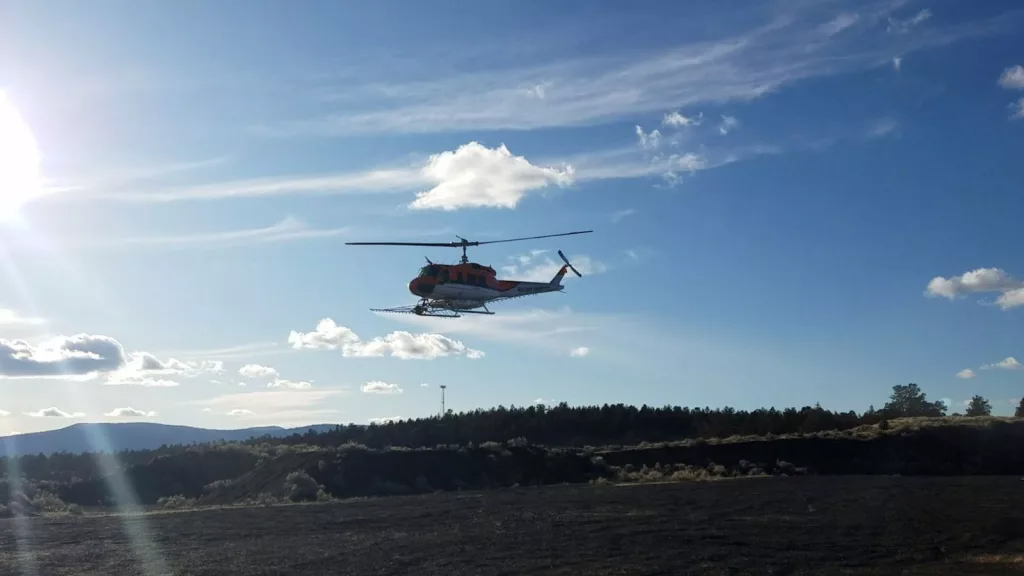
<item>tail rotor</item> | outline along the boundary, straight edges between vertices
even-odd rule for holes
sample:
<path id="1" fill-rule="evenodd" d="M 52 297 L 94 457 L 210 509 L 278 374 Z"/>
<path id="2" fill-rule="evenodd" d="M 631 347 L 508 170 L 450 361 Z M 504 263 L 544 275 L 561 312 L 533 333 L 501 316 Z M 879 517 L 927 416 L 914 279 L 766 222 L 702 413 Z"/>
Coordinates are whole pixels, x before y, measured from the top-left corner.
<path id="1" fill-rule="evenodd" d="M 561 250 L 558 250 L 558 254 L 565 264 L 565 266 L 569 268 L 576 276 L 581 277 L 583 276 L 575 269 L 562 252 Z"/>

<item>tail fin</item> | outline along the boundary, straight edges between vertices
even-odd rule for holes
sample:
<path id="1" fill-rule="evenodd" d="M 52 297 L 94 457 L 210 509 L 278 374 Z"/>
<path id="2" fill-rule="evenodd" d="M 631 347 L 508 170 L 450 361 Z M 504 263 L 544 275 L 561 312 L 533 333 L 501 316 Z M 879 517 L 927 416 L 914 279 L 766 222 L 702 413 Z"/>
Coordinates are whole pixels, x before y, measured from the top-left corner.
<path id="1" fill-rule="evenodd" d="M 553 285 L 560 285 L 562 279 L 569 269 L 579 277 L 583 276 L 575 269 L 564 255 L 561 250 L 558 250 L 558 254 L 565 264 L 561 267 L 559 271 L 550 282 Z"/>
<path id="2" fill-rule="evenodd" d="M 551 285 L 556 286 L 561 285 L 561 281 L 567 272 L 569 266 L 563 265 L 550 282 Z"/>

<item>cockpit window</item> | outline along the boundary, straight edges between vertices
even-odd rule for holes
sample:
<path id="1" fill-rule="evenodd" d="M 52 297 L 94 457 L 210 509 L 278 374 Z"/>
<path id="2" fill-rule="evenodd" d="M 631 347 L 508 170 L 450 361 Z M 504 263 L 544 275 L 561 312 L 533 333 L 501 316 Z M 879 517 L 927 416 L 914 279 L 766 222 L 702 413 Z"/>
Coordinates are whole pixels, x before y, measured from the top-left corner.
<path id="1" fill-rule="evenodd" d="M 433 265 L 430 265 L 422 267 L 420 273 L 420 277 L 430 277 L 432 278 L 438 276 L 438 267 Z"/>

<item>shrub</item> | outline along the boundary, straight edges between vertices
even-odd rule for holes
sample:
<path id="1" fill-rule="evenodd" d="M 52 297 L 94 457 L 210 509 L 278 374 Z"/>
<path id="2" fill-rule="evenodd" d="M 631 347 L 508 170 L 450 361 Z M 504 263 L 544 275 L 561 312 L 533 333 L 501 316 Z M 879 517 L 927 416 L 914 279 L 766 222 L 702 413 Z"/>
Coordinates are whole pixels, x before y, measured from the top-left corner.
<path id="1" fill-rule="evenodd" d="M 509 440 L 506 443 L 508 447 L 525 447 L 529 445 L 529 444 L 526 438 L 520 436 Z"/>
<path id="2" fill-rule="evenodd" d="M 267 492 L 261 492 L 256 498 L 254 502 L 257 505 L 268 507 L 277 504 L 278 500 L 271 494 Z"/>
<path id="3" fill-rule="evenodd" d="M 157 500 L 157 505 L 165 509 L 173 510 L 180 509 L 191 508 L 194 504 L 194 500 L 185 497 L 184 495 L 179 494 L 177 495 L 162 497 Z"/>
<path id="4" fill-rule="evenodd" d="M 70 515 L 74 515 L 76 516 L 84 514 L 80 506 L 76 504 L 70 504 L 67 508 L 67 513 Z"/>
<path id="5" fill-rule="evenodd" d="M 312 501 L 317 499 L 317 494 L 322 488 L 315 480 L 304 471 L 296 471 L 291 473 L 286 477 L 285 484 L 285 494 L 287 499 L 294 502 L 307 501 Z"/>
<path id="6" fill-rule="evenodd" d="M 53 494 L 39 491 L 32 501 L 32 508 L 39 512 L 62 512 L 66 510 L 67 506 L 60 498 Z"/>

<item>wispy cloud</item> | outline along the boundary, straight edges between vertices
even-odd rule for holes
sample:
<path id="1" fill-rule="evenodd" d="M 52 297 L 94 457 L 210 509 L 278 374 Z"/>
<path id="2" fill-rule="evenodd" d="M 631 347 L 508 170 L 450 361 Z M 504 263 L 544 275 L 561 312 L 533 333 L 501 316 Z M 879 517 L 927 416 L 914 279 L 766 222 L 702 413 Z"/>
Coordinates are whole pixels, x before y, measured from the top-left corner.
<path id="1" fill-rule="evenodd" d="M 838 15 L 833 19 L 819 26 L 819 31 L 827 36 L 833 36 L 849 28 L 858 22 L 860 16 L 856 13 L 845 12 Z"/>
<path id="2" fill-rule="evenodd" d="M 721 135 L 725 135 L 734 130 L 739 126 L 739 122 L 736 117 L 727 115 L 721 115 L 721 121 L 718 130 Z"/>
<path id="3" fill-rule="evenodd" d="M 610 220 L 613 224 L 618 223 L 627 217 L 636 214 L 636 210 L 632 208 L 627 208 L 615 212 L 610 216 Z"/>
<path id="4" fill-rule="evenodd" d="M 965 369 L 960 371 L 956 375 L 956 377 L 962 379 L 970 379 L 975 378 L 976 374 L 973 370 L 969 369 Z"/>
<path id="5" fill-rule="evenodd" d="M 351 228 L 335 228 L 323 229 L 311 228 L 305 223 L 293 217 L 289 216 L 268 227 L 205 233 L 186 234 L 171 236 L 150 236 L 115 238 L 97 238 L 83 242 L 87 246 L 114 248 L 146 247 L 175 249 L 187 249 L 200 248 L 204 249 L 223 248 L 301 240 L 336 237 L 350 234 Z"/>
<path id="6" fill-rule="evenodd" d="M 102 194 L 105 190 L 120 189 L 130 185 L 135 186 L 159 179 L 165 179 L 173 175 L 197 171 L 221 165 L 227 162 L 227 156 L 201 160 L 150 164 L 117 169 L 111 169 L 103 171 L 95 171 L 72 175 L 46 178 L 42 194 L 69 193 L 76 195 Z"/>
<path id="7" fill-rule="evenodd" d="M 896 134 L 899 128 L 899 124 L 895 119 L 889 118 L 882 118 L 871 123 L 865 135 L 869 139 L 877 139 Z"/>
<path id="8" fill-rule="evenodd" d="M 233 346 L 204 349 L 185 349 L 161 351 L 161 355 L 167 357 L 194 359 L 209 359 L 232 360 L 244 359 L 293 352 L 293 349 L 273 342 L 254 342 Z"/>
<path id="9" fill-rule="evenodd" d="M 347 391 L 336 389 L 319 389 L 309 390 L 287 389 L 274 389 L 252 392 L 225 394 L 207 399 L 183 402 L 182 404 L 207 408 L 212 412 L 224 413 L 228 415 L 250 418 L 262 422 L 284 424 L 303 424 L 339 413 L 337 409 L 329 406 L 330 402 L 344 395 Z"/>
<path id="10" fill-rule="evenodd" d="M 422 166 L 413 164 L 400 167 L 371 169 L 320 175 L 293 175 L 254 179 L 232 180 L 204 184 L 159 188 L 136 187 L 119 189 L 108 188 L 84 191 L 77 197 L 92 200 L 105 200 L 127 202 L 156 203 L 294 195 L 329 195 L 386 191 L 409 190 L 430 183 L 427 175 L 423 173 Z"/>
<path id="11" fill-rule="evenodd" d="M 401 78 L 369 84 L 353 83 L 336 90 L 343 105 L 325 116 L 300 119 L 281 125 L 262 127 L 263 132 L 276 135 L 459 131 L 495 129 L 521 130 L 602 123 L 638 113 L 657 112 L 700 104 L 750 100 L 800 80 L 819 76 L 840 74 L 889 63 L 893 54 L 905 54 L 954 42 L 965 37 L 992 33 L 999 21 L 925 27 L 920 25 L 931 15 L 927 10 L 904 17 L 893 17 L 894 1 L 863 2 L 858 8 L 860 16 L 838 15 L 822 20 L 809 8 L 784 17 L 770 19 L 761 25 L 717 40 L 694 42 L 632 56 L 594 57 L 519 68 L 441 76 L 437 80 L 411 81 Z M 527 89 L 543 84 L 543 99 Z"/>

